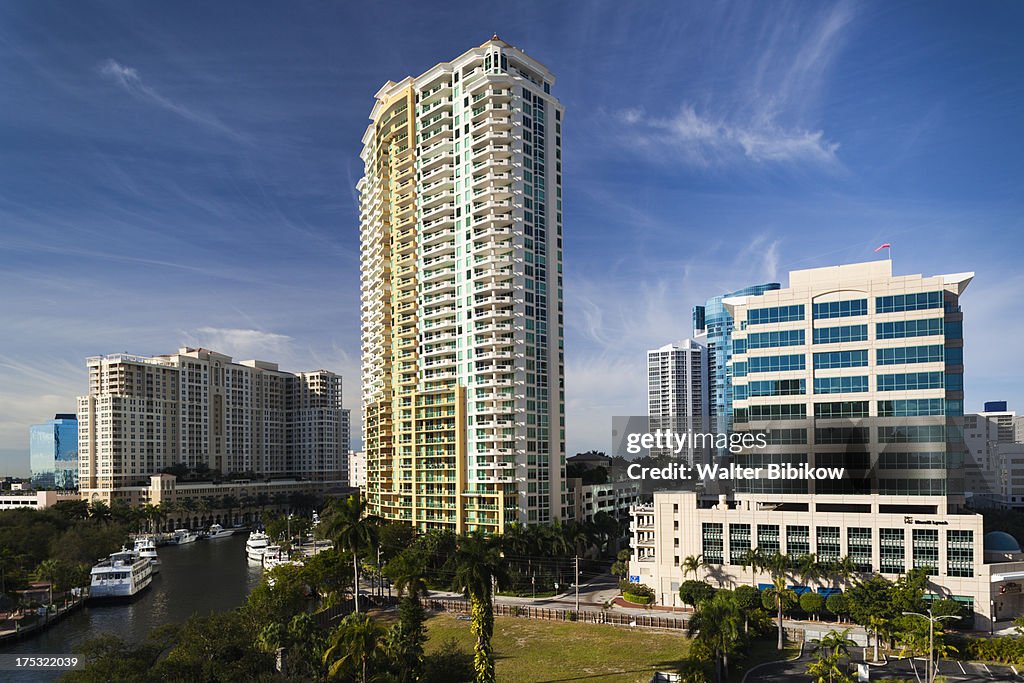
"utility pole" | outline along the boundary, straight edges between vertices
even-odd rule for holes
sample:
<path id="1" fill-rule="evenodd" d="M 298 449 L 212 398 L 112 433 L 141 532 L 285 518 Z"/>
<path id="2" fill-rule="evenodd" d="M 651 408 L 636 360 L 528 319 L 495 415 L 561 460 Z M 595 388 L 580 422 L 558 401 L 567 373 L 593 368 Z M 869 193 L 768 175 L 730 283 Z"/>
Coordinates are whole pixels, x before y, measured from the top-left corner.
<path id="1" fill-rule="evenodd" d="M 580 608 L 579 599 L 579 557 L 577 556 L 573 559 L 575 559 L 575 609 L 578 617 Z"/>

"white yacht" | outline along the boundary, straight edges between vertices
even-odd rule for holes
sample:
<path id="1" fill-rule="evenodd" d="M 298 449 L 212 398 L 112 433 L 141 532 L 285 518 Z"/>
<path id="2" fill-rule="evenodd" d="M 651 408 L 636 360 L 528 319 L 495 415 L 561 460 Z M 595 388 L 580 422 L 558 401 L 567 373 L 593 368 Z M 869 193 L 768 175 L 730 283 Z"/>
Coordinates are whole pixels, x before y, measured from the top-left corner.
<path id="1" fill-rule="evenodd" d="M 215 540 L 228 537 L 234 534 L 235 530 L 233 529 L 226 529 L 218 524 L 213 524 L 210 528 L 207 537 L 208 540 Z"/>
<path id="2" fill-rule="evenodd" d="M 195 533 L 187 529 L 176 529 L 174 532 L 175 544 L 181 545 L 182 544 L 192 543 L 198 539 L 198 534 Z"/>
<path id="3" fill-rule="evenodd" d="M 155 541 L 151 538 L 144 538 L 136 539 L 134 547 L 135 551 L 141 557 L 149 560 L 154 574 L 160 572 L 160 561 L 158 557 Z"/>
<path id="4" fill-rule="evenodd" d="M 144 558 L 134 551 L 123 549 L 100 562 L 91 569 L 90 599 L 132 598 L 151 584 L 153 572 L 153 566 L 148 558 Z"/>
<path id="5" fill-rule="evenodd" d="M 246 551 L 248 559 L 262 563 L 262 559 L 269 545 L 269 537 L 262 531 L 257 530 L 251 532 L 246 543 Z"/>

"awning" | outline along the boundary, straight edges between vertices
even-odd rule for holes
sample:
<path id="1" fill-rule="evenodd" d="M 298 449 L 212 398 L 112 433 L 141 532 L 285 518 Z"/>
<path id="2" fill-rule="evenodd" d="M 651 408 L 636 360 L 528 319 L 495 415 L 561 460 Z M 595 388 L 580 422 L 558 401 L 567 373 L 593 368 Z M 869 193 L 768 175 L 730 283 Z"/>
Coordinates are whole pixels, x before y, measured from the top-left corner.
<path id="1" fill-rule="evenodd" d="M 773 588 L 774 588 L 774 585 L 769 583 L 760 583 L 762 584 L 758 584 L 758 590 L 763 591 Z"/>
<path id="2" fill-rule="evenodd" d="M 836 594 L 842 594 L 843 591 L 841 589 L 828 587 L 820 587 L 816 590 L 819 594 L 826 598 Z"/>
<path id="3" fill-rule="evenodd" d="M 994 574 L 991 575 L 991 583 L 998 583 L 1006 581 L 1024 581 L 1024 571 L 1015 571 L 1013 572 L 1009 572 Z"/>

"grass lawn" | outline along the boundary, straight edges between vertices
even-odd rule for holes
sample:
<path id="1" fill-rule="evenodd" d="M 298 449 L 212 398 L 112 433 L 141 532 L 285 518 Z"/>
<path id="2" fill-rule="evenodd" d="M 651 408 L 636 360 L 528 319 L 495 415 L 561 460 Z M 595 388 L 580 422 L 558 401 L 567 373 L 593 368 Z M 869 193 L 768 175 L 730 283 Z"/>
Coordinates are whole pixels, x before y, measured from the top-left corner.
<path id="1" fill-rule="evenodd" d="M 658 632 L 607 625 L 532 620 L 510 617 L 496 617 L 493 642 L 498 680 L 519 683 L 535 683 L 563 681 L 599 681 L 603 683 L 648 683 L 655 670 L 675 671 L 689 652 L 689 640 L 681 634 Z M 426 649 L 430 653 L 452 637 L 468 652 L 472 652 L 475 640 L 470 630 L 470 622 L 457 620 L 452 616 L 444 614 L 431 617 L 427 622 L 429 638 Z"/>

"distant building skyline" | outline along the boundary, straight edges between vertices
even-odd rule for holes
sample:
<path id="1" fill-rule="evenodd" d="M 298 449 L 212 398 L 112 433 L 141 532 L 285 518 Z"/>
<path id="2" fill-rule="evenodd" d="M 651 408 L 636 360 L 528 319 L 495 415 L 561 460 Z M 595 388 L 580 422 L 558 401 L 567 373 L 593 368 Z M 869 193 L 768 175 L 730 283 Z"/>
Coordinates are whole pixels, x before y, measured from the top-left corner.
<path id="1" fill-rule="evenodd" d="M 89 385 L 82 358 L 123 349 L 150 356 L 181 346 L 215 348 L 236 358 L 274 358 L 283 369 L 329 368 L 345 377 L 354 426 L 362 423 L 358 382 L 360 346 L 358 195 L 352 188 L 365 169 L 359 154 L 373 95 L 387 79 L 418 73 L 497 32 L 558 74 L 557 95 L 570 112 L 562 138 L 565 252 L 564 305 L 567 453 L 607 448 L 610 417 L 641 413 L 646 400 L 644 351 L 690 334 L 691 306 L 752 283 L 777 281 L 791 270 L 866 259 L 880 243 L 891 243 L 900 272 L 956 272 L 969 262 L 979 274 L 965 298 L 974 312 L 965 398 L 969 412 L 996 397 L 1024 406 L 1024 376 L 1006 357 L 1006 340 L 1024 337 L 1024 276 L 1017 256 L 1024 251 L 1024 197 L 1014 179 L 1024 177 L 1024 97 L 1017 86 L 1024 48 L 1014 32 L 1024 19 L 1022 3 L 994 3 L 983 12 L 963 3 L 759 3 L 472 3 L 459 0 L 422 10 L 404 2 L 308 4 L 301 13 L 284 4 L 225 1 L 200 14 L 179 3 L 68 3 L 55 13 L 43 2 L 0 3 L 7 48 L 0 55 L 7 99 L 0 113 L 0 128 L 13 136 L 0 172 L 0 289 L 0 316 L 6 330 L 0 363 L 0 472 L 29 475 L 29 426 L 66 409 Z"/>
<path id="2" fill-rule="evenodd" d="M 150 477 L 178 464 L 198 473 L 215 472 L 231 479 L 287 477 L 344 484 L 347 480 L 347 467 L 349 416 L 341 404 L 341 377 L 326 370 L 295 373 L 280 372 L 276 363 L 257 360 L 234 362 L 230 356 L 206 349 L 182 348 L 177 353 L 150 357 L 122 354 L 88 358 L 89 393 L 78 398 L 79 452 L 79 488 L 84 498 L 111 501 L 129 490 L 149 486 Z"/>
<path id="3" fill-rule="evenodd" d="M 30 461 L 32 486 L 37 489 L 76 489 L 78 485 L 78 427 L 76 414 L 58 413 L 52 419 L 44 423 L 33 425 L 30 429 Z"/>

